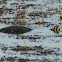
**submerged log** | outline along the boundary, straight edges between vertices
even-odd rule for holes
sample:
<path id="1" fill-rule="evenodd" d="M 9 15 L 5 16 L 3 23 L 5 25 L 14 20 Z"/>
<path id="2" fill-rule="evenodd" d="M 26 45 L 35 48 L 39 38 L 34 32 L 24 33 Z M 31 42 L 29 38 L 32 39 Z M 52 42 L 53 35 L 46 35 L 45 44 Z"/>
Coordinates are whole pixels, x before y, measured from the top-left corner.
<path id="1" fill-rule="evenodd" d="M 26 27 L 20 26 L 9 26 L 11 27 L 7 27 L 0 29 L 0 32 L 13 34 L 21 34 L 31 31 L 32 29 Z"/>

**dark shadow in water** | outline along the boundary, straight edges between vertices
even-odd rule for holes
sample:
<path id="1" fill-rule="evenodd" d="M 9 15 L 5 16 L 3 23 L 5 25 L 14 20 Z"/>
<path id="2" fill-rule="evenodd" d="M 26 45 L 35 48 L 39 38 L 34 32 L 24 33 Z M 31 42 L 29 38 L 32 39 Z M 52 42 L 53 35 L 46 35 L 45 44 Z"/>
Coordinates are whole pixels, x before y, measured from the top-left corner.
<path id="1" fill-rule="evenodd" d="M 0 32 L 13 34 L 21 34 L 31 31 L 32 29 L 26 27 L 20 26 L 9 26 L 11 27 L 7 27 L 0 29 Z"/>

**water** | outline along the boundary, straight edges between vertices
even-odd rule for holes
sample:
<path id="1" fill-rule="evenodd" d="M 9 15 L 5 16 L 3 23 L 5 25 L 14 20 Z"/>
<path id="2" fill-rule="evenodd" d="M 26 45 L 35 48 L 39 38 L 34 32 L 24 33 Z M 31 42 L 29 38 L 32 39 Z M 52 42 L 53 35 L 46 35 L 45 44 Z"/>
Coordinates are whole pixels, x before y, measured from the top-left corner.
<path id="1" fill-rule="evenodd" d="M 2 55 L 0 55 L 0 59 L 1 58 L 5 56 L 5 58 L 11 57 L 15 58 L 13 57 L 17 57 L 15 61 L 15 62 L 19 59 L 27 59 L 37 62 L 35 61 L 40 62 L 41 62 L 45 59 L 49 60 L 51 62 L 51 61 L 54 62 L 62 62 L 62 31 L 61 33 L 62 29 L 59 34 L 57 34 L 50 30 L 52 28 L 57 25 L 59 25 L 61 29 L 61 26 L 62 28 L 61 24 L 58 23 L 62 23 L 62 21 L 58 21 L 60 18 L 60 13 L 58 13 L 60 9 L 59 8 L 60 5 L 62 5 L 62 3 L 56 1 L 53 3 L 49 2 L 49 5 L 47 2 L 49 1 L 45 1 L 45 0 L 43 2 L 39 0 L 37 3 L 33 2 L 29 2 L 27 1 L 26 3 L 26 1 L 23 3 L 29 4 L 27 3 L 39 4 L 41 5 L 36 5 L 36 7 L 37 9 L 33 9 L 34 7 L 29 6 L 29 7 L 25 9 L 26 11 L 25 18 L 29 18 L 25 20 L 28 22 L 25 26 L 30 28 L 33 29 L 33 30 L 26 33 L 17 35 L 11 34 L 1 33 L 0 31 L 0 53 L 6 53 Z M 42 51 L 39 47 L 39 50 L 37 47 L 37 49 L 33 51 L 34 50 L 28 51 L 16 51 L 10 50 L 13 48 L 17 48 L 15 47 L 19 45 L 20 46 L 26 46 L 34 48 L 36 46 L 40 46 L 44 49 L 42 50 L 50 50 L 48 49 L 56 51 L 51 53 L 52 54 L 46 54 L 46 55 L 44 54 L 39 53 Z M 47 13 L 47 16 L 45 19 L 43 15 L 41 17 L 37 16 L 34 17 L 32 15 L 31 17 L 27 15 L 31 12 L 33 12 L 33 11 L 41 11 Z M 0 23 L 0 29 L 6 27 L 11 26 L 14 24 L 10 24 Z M 42 21 L 42 18 L 45 22 L 49 22 L 48 23 L 36 25 L 35 22 L 40 21 L 38 20 Z M 30 36 L 35 38 L 35 35 L 37 35 L 41 38 L 39 39 L 31 39 L 29 38 Z M 52 11 L 49 12 L 52 13 L 53 13 L 52 15 L 48 15 L 48 14 L 47 12 L 50 7 L 52 10 Z M 58 12 L 54 14 L 54 13 L 53 12 L 53 9 L 56 9 L 57 7 L 58 11 Z M 3 47 L 7 47 L 9 49 L 5 50 L 2 50 Z M 22 9 L 18 9 L 14 11 L 16 11 L 16 15 L 17 13 L 17 11 Z M 21 2 L 17 2 L 20 4 L 21 4 Z M 6 14 L 7 16 L 10 14 Z M 30 19 L 33 17 L 34 19 Z M 45 26 L 50 25 L 47 27 Z M 38 10 L 38 7 L 40 9 Z M 10 16 L 9 16 L 9 17 L 13 18 Z M 4 13 L 3 15 L 5 15 Z M 51 25 L 52 24 L 54 25 Z"/>

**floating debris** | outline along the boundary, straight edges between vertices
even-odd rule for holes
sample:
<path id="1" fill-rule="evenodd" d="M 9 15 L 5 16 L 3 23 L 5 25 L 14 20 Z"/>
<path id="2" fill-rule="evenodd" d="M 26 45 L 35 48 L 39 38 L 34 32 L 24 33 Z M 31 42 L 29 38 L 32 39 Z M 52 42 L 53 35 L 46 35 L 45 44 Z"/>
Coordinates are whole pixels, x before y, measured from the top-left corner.
<path id="1" fill-rule="evenodd" d="M 53 62 L 47 59 L 45 59 L 41 62 Z"/>
<path id="2" fill-rule="evenodd" d="M 0 61 L 2 62 L 6 60 L 5 56 L 1 58 Z"/>
<path id="3" fill-rule="evenodd" d="M 27 4 L 26 7 L 32 6 L 32 7 L 36 5 L 34 4 Z"/>
<path id="4" fill-rule="evenodd" d="M 56 24 L 50 23 L 48 22 L 44 27 L 54 26 Z"/>
<path id="5" fill-rule="evenodd" d="M 39 25 L 42 24 L 44 25 L 45 23 L 49 23 L 44 21 L 46 20 L 41 19 L 43 20 L 38 20 L 38 21 L 34 23 Z"/>
<path id="6" fill-rule="evenodd" d="M 29 61 L 30 62 L 29 59 L 18 59 L 18 62 L 28 62 Z"/>
<path id="7" fill-rule="evenodd" d="M 10 50 L 19 51 L 24 51 L 35 50 L 34 48 L 25 46 L 18 46 L 15 48 Z"/>
<path id="8" fill-rule="evenodd" d="M 33 50 L 31 51 L 36 50 L 37 51 L 41 49 L 41 50 L 44 49 L 40 46 L 31 47 L 25 46 L 16 46 L 16 48 L 12 48 L 11 50 L 18 51 L 28 51 Z"/>
<path id="9" fill-rule="evenodd" d="M 39 21 L 34 24 L 44 24 L 48 22 L 43 22 Z"/>
<path id="10" fill-rule="evenodd" d="M 16 18 L 15 23 L 22 25 L 26 25 L 27 23 L 25 19 L 17 19 Z"/>
<path id="11" fill-rule="evenodd" d="M 1 48 L 3 51 L 5 51 L 9 48 L 6 47 Z"/>
<path id="12" fill-rule="evenodd" d="M 40 39 L 40 36 L 36 35 L 35 34 L 32 38 L 32 36 L 28 38 L 31 39 Z"/>
<path id="13" fill-rule="evenodd" d="M 10 57 L 6 58 L 7 61 L 14 62 L 16 60 L 12 57 Z"/>
<path id="14" fill-rule="evenodd" d="M 10 34 L 8 33 L 13 34 L 21 34 L 31 31 L 32 29 L 26 27 L 20 26 L 9 26 L 11 27 L 7 27 L 0 29 L 0 32 L 6 33 Z"/>
<path id="15" fill-rule="evenodd" d="M 48 50 L 44 50 L 39 53 L 44 54 L 46 54 L 44 55 L 55 53 L 56 55 L 56 52 L 55 51 L 51 49 L 46 49 Z"/>
<path id="16" fill-rule="evenodd" d="M 34 47 L 38 50 L 42 50 L 44 48 L 41 46 L 36 46 Z"/>
<path id="17" fill-rule="evenodd" d="M 27 15 L 31 16 L 41 16 L 42 12 L 32 12 Z"/>

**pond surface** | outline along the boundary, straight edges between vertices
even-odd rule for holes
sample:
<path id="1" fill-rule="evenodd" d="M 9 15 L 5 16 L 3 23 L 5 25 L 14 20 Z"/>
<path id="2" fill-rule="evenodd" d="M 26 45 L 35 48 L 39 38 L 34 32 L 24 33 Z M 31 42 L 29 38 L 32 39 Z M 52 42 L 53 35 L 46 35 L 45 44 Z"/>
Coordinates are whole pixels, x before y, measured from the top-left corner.
<path id="1" fill-rule="evenodd" d="M 9 23 L 10 24 L 2 23 L 0 20 L 1 24 L 0 22 L 0 29 L 3 31 L 0 31 L 0 61 L 3 62 L 9 62 L 7 61 L 13 62 L 11 61 L 18 62 L 62 62 L 62 22 L 60 18 L 60 13 L 59 9 L 60 11 L 59 7 L 62 6 L 62 3 L 58 2 L 51 3 L 50 1 L 49 5 L 47 1 L 40 2 L 43 3 L 39 5 L 41 6 L 37 5 L 40 1 L 40 0 L 39 1 L 35 6 L 31 6 L 27 7 L 26 5 L 25 11 L 26 9 L 25 18 L 25 19 L 27 23 L 25 24 L 26 25 L 17 23 L 13 24 Z M 51 29 L 55 26 L 59 26 L 60 27 L 60 31 L 59 33 L 55 33 L 49 29 Z M 10 31 L 13 30 L 9 28 L 12 26 L 19 26 L 23 27 L 21 26 L 25 27 L 24 31 L 22 28 L 15 28 L 15 29 L 12 27 L 14 30 L 15 31 Z M 40 11 L 40 13 L 42 8 L 42 15 L 41 13 L 40 17 L 36 11 Z M 34 15 L 32 16 L 27 15 L 32 12 L 35 12 L 33 13 Z M 53 13 L 54 10 L 52 9 L 58 9 L 58 10 L 55 14 L 55 12 Z M 15 12 L 21 9 L 16 9 L 18 10 L 14 10 Z M 10 29 L 9 32 L 10 32 L 9 34 L 7 30 Z M 21 33 L 21 31 L 22 29 L 23 33 Z M 0 18 L 2 17 L 4 16 L 0 16 Z M 6 31 L 3 29 L 7 29 Z M 24 2 L 27 3 L 28 5 L 28 2 Z M 31 3 L 35 4 L 34 2 Z M 8 14 L 7 14 L 5 15 L 10 15 Z M 37 16 L 35 15 L 36 13 L 37 15 Z M 5 27 L 10 27 L 8 28 Z M 9 2 L 10 4 L 10 1 Z M 34 9 L 35 8 L 37 9 Z M 15 33 L 17 34 L 14 34 Z"/>

